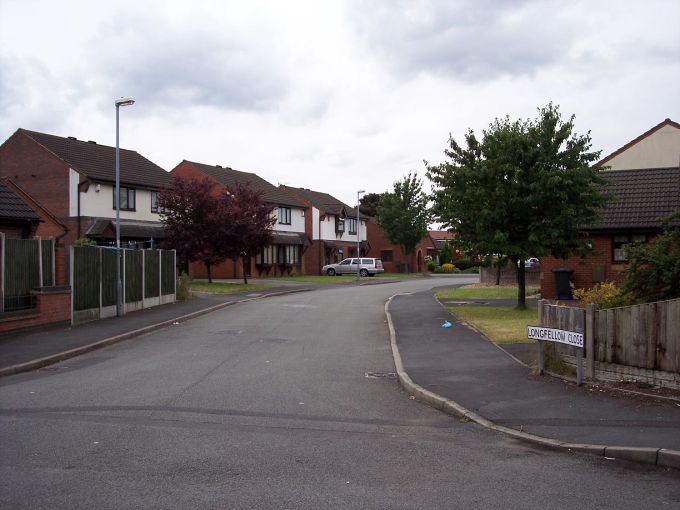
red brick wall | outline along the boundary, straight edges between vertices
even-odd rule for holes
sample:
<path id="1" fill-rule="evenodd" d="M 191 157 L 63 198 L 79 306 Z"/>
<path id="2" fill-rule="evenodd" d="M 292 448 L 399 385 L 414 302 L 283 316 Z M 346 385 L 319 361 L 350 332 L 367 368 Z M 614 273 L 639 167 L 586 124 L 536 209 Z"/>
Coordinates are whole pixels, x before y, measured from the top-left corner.
<path id="1" fill-rule="evenodd" d="M 387 238 L 383 230 L 371 219 L 367 224 L 367 231 L 368 239 L 371 249 L 367 255 L 374 258 L 380 258 L 383 250 L 392 250 L 392 261 L 387 261 L 383 260 L 383 266 L 386 272 L 398 272 L 398 263 L 406 262 L 410 264 L 411 270 L 415 270 L 415 255 L 408 257 L 399 246 L 392 244 Z M 427 253 L 423 252 L 423 256 Z"/>
<path id="2" fill-rule="evenodd" d="M 58 218 L 67 217 L 69 213 L 69 166 L 50 152 L 22 133 L 16 133 L 0 147 L 0 175 L 8 177 L 28 193 L 33 198 Z"/>
<path id="3" fill-rule="evenodd" d="M 556 295 L 556 288 L 552 269 L 561 268 L 568 268 L 573 270 L 572 280 L 576 288 L 591 288 L 594 284 L 594 265 L 601 265 L 605 266 L 604 281 L 612 281 L 620 284 L 622 278 L 622 274 L 625 264 L 612 262 L 612 243 L 613 235 L 607 234 L 591 236 L 594 246 L 593 253 L 584 258 L 574 256 L 565 260 L 546 257 L 541 258 L 541 296 L 547 299 L 554 299 Z"/>
<path id="4" fill-rule="evenodd" d="M 8 332 L 14 330 L 23 329 L 52 324 L 68 322 L 71 318 L 71 290 L 68 288 L 61 290 L 52 290 L 46 289 L 42 291 L 35 291 L 37 307 L 34 314 L 26 315 L 11 314 L 4 317 L 0 314 L 0 333 Z"/>

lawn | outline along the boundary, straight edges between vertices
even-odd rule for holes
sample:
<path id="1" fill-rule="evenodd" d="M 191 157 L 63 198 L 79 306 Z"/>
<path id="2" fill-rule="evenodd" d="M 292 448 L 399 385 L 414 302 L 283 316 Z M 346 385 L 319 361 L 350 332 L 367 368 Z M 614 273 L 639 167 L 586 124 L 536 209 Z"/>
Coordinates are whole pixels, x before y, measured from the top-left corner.
<path id="1" fill-rule="evenodd" d="M 513 299 L 517 298 L 517 288 L 513 287 L 462 287 L 446 289 L 437 293 L 437 298 L 442 299 L 449 299 L 453 298 L 466 299 L 501 299 L 505 298 Z M 538 292 L 537 288 L 526 288 L 526 295 L 529 296 Z"/>
<path id="2" fill-rule="evenodd" d="M 532 343 L 533 341 L 527 339 L 527 324 L 537 324 L 537 310 L 532 308 L 520 311 L 510 307 L 480 306 L 456 306 L 447 308 L 458 318 L 471 324 L 486 335 L 489 339 L 498 344 L 517 343 Z"/>
<path id="3" fill-rule="evenodd" d="M 211 283 L 203 282 L 190 282 L 190 289 L 193 291 L 220 294 L 228 294 L 232 293 L 257 291 L 271 288 L 271 285 L 234 283 L 216 282 Z"/>

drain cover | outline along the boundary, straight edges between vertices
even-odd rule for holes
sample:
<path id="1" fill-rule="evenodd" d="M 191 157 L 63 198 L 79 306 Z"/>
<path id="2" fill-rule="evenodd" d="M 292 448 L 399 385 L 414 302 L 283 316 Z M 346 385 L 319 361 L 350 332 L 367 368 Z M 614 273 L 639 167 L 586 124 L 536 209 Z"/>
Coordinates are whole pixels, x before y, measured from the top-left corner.
<path id="1" fill-rule="evenodd" d="M 389 379 L 396 379 L 397 377 L 396 373 L 392 372 L 366 372 L 365 375 L 366 378 L 380 379 L 384 378 Z"/>

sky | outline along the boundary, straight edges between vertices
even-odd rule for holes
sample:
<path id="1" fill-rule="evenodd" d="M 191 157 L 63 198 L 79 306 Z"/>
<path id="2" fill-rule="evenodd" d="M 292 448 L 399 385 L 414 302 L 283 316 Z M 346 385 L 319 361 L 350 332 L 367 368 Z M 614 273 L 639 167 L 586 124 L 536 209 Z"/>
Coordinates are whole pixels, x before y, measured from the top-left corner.
<path id="1" fill-rule="evenodd" d="M 424 160 L 434 164 L 444 161 L 449 135 L 460 142 L 469 128 L 480 134 L 496 117 L 536 118 L 538 108 L 552 102 L 560 106 L 564 119 L 574 115 L 577 134 L 591 133 L 593 147 L 605 156 L 667 118 L 680 122 L 680 2 L 674 0 L 530 1 L 515 0 L 403 1 L 399 0 L 275 1 L 152 1 L 0 0 L 0 142 L 21 128 L 115 145 L 115 98 L 132 96 L 137 102 L 120 110 L 120 146 L 136 151 L 168 171 L 184 159 L 254 172 L 270 182 L 327 192 L 353 206 L 359 190 L 381 194 L 412 170 L 425 180 Z"/>

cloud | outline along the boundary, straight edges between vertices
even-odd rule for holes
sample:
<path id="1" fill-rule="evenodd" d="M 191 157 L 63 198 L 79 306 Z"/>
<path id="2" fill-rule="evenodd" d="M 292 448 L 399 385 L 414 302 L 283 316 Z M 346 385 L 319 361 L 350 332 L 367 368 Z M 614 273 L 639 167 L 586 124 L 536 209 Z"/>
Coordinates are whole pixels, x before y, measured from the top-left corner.
<path id="1" fill-rule="evenodd" d="M 197 24 L 178 27 L 160 13 L 153 19 L 143 15 L 129 19 L 124 13 L 119 13 L 114 20 L 105 24 L 90 43 L 87 58 L 90 68 L 97 69 L 91 76 L 99 75 L 101 79 L 93 78 L 89 84 L 90 89 L 108 89 L 110 97 L 125 95 L 144 98 L 145 104 L 175 108 L 179 105 L 215 107 L 219 109 L 264 111 L 274 109 L 287 94 L 288 86 L 286 75 L 277 61 L 277 49 L 266 39 L 244 36 L 236 30 L 217 30 Z"/>
<path id="2" fill-rule="evenodd" d="M 58 80 L 48 67 L 35 58 L 18 56 L 2 50 L 0 54 L 0 86 L 0 130 L 5 133 L 10 134 L 19 127 L 48 131 L 57 129 L 70 112 L 70 106 L 74 100 L 74 91 L 68 87 L 54 87 Z M 16 119 L 20 119 L 20 125 L 15 125 Z"/>
<path id="3" fill-rule="evenodd" d="M 453 2 L 424 1 L 416 2 L 371 2 L 370 7 L 353 9 L 351 19 L 367 51 L 375 52 L 378 59 L 401 74 L 411 76 L 424 72 L 447 75 L 466 81 L 478 81 L 506 75 L 524 75 L 560 60 L 567 50 L 573 29 L 563 23 L 550 5 L 529 1 L 498 2 L 469 0 Z"/>

